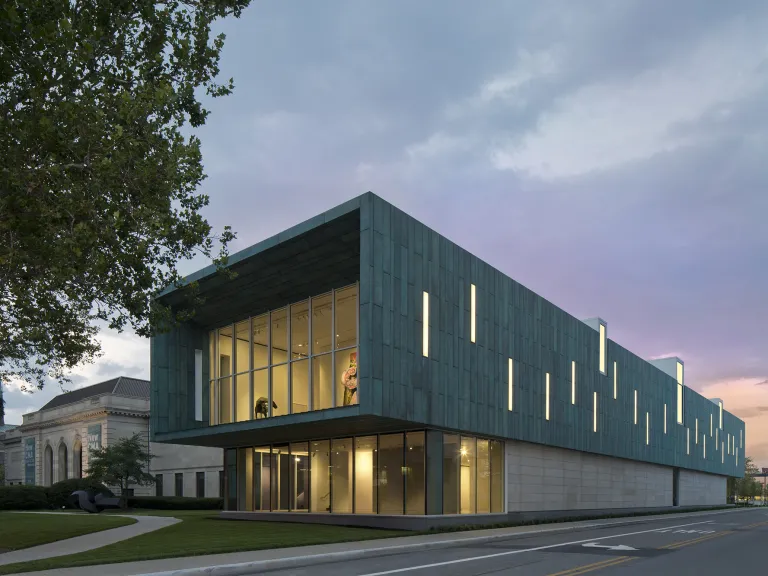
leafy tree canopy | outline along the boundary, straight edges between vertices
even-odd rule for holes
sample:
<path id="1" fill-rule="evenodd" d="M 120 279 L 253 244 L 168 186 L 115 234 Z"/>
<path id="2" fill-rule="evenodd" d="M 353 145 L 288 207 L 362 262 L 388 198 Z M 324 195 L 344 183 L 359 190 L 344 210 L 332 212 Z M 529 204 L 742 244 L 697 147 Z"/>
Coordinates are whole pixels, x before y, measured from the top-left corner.
<path id="1" fill-rule="evenodd" d="M 212 36 L 211 25 L 220 18 L 238 17 L 251 0 L 9 0 L 0 6 L 0 273 L 0 379 L 16 378 L 42 388 L 47 377 L 66 381 L 66 373 L 79 363 L 92 361 L 101 352 L 95 338 L 99 321 L 118 331 L 129 325 L 141 336 L 192 314 L 199 300 L 194 283 L 186 287 L 189 305 L 174 311 L 152 304 L 154 293 L 182 282 L 175 263 L 201 253 L 223 267 L 233 232 L 227 227 L 217 235 L 200 213 L 210 199 L 197 191 L 204 176 L 199 139 L 190 133 L 205 123 L 208 113 L 199 98 L 226 96 L 233 90 L 233 81 L 216 83 L 224 35 Z"/>
<path id="2" fill-rule="evenodd" d="M 90 452 L 88 462 L 88 476 L 92 481 L 101 483 L 108 486 L 116 486 L 120 488 L 121 498 L 125 502 L 126 489 L 133 485 L 143 486 L 153 484 L 155 480 L 146 470 L 153 456 L 146 449 L 146 442 L 138 433 L 133 436 L 119 439 L 113 444 Z"/>

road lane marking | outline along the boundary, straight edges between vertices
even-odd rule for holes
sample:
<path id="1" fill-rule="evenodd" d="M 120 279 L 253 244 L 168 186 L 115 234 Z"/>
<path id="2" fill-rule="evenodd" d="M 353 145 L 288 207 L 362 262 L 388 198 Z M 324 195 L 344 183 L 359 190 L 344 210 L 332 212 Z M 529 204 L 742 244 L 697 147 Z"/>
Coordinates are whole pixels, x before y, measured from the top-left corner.
<path id="1" fill-rule="evenodd" d="M 531 552 L 546 550 L 615 538 L 619 538 L 655 532 L 659 529 L 650 529 L 641 531 L 613 535 L 568 542 L 502 552 L 447 561 L 407 567 L 366 574 L 360 576 L 383 576 L 391 574 L 406 572 L 455 564 L 488 559 Z M 704 524 L 710 521 L 702 521 L 669 527 L 672 529 Z"/>
<path id="2" fill-rule="evenodd" d="M 615 562 L 619 559 L 626 558 L 624 557 L 611 557 L 611 558 L 590 564 L 574 567 L 558 572 L 547 575 L 550 576 L 569 576 L 573 574 L 577 571 L 581 571 L 587 569 L 594 569 L 609 565 Z"/>
<path id="3" fill-rule="evenodd" d="M 633 558 L 627 557 L 619 556 L 591 564 L 579 566 L 548 575 L 549 576 L 574 576 L 616 565 L 620 564 L 632 559 Z"/>
<path id="4" fill-rule="evenodd" d="M 660 549 L 666 549 L 671 550 L 678 549 L 690 545 L 695 544 L 709 540 L 733 533 L 732 531 L 723 531 L 723 532 L 702 536 L 698 538 L 676 542 L 661 547 Z"/>
<path id="5" fill-rule="evenodd" d="M 614 545 L 616 546 L 608 545 L 601 545 L 594 542 L 590 542 L 582 545 L 584 547 L 598 548 L 611 550 L 626 551 L 636 551 L 637 549 L 629 546 L 623 545 Z"/>

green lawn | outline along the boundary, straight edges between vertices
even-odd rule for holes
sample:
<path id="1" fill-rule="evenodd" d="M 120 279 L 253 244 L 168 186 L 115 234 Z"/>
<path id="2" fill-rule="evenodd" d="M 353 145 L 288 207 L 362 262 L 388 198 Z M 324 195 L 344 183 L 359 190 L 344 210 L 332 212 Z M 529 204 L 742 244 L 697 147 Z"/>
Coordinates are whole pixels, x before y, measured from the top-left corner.
<path id="1" fill-rule="evenodd" d="M 216 517 L 216 511 L 130 511 L 134 514 L 171 516 L 181 519 L 181 523 L 89 552 L 54 558 L 0 566 L 0 574 L 4 574 L 80 566 L 178 557 L 331 543 L 366 540 L 408 534 L 401 531 L 389 531 L 373 529 L 288 523 L 222 520 Z M 98 519 L 119 520 L 101 514 Z"/>
<path id="2" fill-rule="evenodd" d="M 21 549 L 91 533 L 136 523 L 133 519 L 127 518 L 90 515 L 65 515 L 0 512 L 0 552 Z"/>

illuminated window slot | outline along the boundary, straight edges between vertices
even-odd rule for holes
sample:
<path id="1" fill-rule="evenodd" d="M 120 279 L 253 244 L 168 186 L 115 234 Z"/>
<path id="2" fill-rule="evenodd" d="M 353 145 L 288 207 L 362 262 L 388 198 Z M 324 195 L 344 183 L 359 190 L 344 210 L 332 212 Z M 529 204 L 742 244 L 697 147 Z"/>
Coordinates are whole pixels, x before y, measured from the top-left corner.
<path id="1" fill-rule="evenodd" d="M 599 346 L 599 368 L 601 373 L 607 374 L 606 352 L 607 342 L 607 337 L 606 326 L 601 323 L 599 327 L 599 335 L 600 339 Z"/>
<path id="2" fill-rule="evenodd" d="M 690 456 L 690 430 L 688 427 L 686 430 L 686 454 Z"/>
<path id="3" fill-rule="evenodd" d="M 698 418 L 696 418 L 695 421 L 695 432 L 696 444 L 698 444 Z"/>
<path id="4" fill-rule="evenodd" d="M 514 407 L 514 370 L 513 359 L 509 357 L 508 362 L 508 410 L 512 411 Z"/>
<path id="5" fill-rule="evenodd" d="M 706 435 L 702 434 L 703 450 L 703 456 L 706 460 Z"/>
<path id="6" fill-rule="evenodd" d="M 471 284 L 471 316 L 470 320 L 471 330 L 471 342 L 474 343 L 476 342 L 476 286 L 473 284 Z"/>
<path id="7" fill-rule="evenodd" d="M 637 425 L 638 423 L 638 393 L 636 389 L 634 391 L 634 424 Z"/>
<path id="8" fill-rule="evenodd" d="M 593 432 L 597 432 L 598 420 L 598 397 L 597 392 L 593 392 Z"/>
<path id="9" fill-rule="evenodd" d="M 429 357 L 429 295 L 425 290 L 423 293 L 423 340 L 422 353 L 424 357 Z"/>
<path id="10" fill-rule="evenodd" d="M 663 426 L 664 430 L 664 434 L 667 434 L 667 404 L 664 404 L 664 421 Z"/>
<path id="11" fill-rule="evenodd" d="M 646 412 L 646 445 L 649 445 L 650 435 L 650 433 L 649 412 Z"/>
<path id="12" fill-rule="evenodd" d="M 677 362 L 677 420 L 678 424 L 683 424 L 683 394 L 684 376 L 683 365 L 681 362 Z"/>
<path id="13" fill-rule="evenodd" d="M 550 375 L 547 371 L 545 378 L 545 417 L 548 422 L 550 419 Z"/>
<path id="14" fill-rule="evenodd" d="M 615 401 L 617 398 L 618 385 L 617 384 L 617 363 L 615 360 L 614 365 L 614 371 L 613 392 L 613 397 Z"/>
<path id="15" fill-rule="evenodd" d="M 720 444 L 721 456 L 721 463 L 724 464 L 725 454 L 725 450 L 724 443 L 721 442 Z"/>
<path id="16" fill-rule="evenodd" d="M 710 437 L 714 436 L 713 435 L 713 416 L 714 415 L 710 414 Z"/>
<path id="17" fill-rule="evenodd" d="M 723 429 L 723 404 L 721 400 L 719 403 L 719 429 Z"/>
<path id="18" fill-rule="evenodd" d="M 743 432 L 741 429 L 739 432 L 739 440 L 740 438 L 739 447 L 742 448 L 743 448 Z"/>
<path id="19" fill-rule="evenodd" d="M 571 402 L 574 406 L 576 402 L 576 362 L 572 360 L 572 368 L 571 373 L 572 371 L 571 394 Z"/>

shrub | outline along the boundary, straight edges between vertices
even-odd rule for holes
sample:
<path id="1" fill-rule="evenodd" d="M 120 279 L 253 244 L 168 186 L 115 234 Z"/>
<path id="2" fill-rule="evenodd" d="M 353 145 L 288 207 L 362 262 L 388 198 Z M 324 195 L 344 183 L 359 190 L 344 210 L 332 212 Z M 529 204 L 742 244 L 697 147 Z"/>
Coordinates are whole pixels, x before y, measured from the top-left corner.
<path id="1" fill-rule="evenodd" d="M 178 497 L 157 497 L 148 496 L 144 497 L 128 497 L 127 504 L 129 508 L 135 508 L 171 510 L 219 510 L 223 509 L 223 498 L 200 498 Z"/>
<path id="2" fill-rule="evenodd" d="M 13 486 L 0 487 L 0 510 L 33 510 L 46 509 L 50 507 L 48 500 L 46 488 L 41 486 L 25 485 L 17 485 Z"/>
<path id="3" fill-rule="evenodd" d="M 100 493 L 112 497 L 112 492 L 104 485 L 90 478 L 81 478 L 77 479 L 70 479 L 57 482 L 47 489 L 49 503 L 53 508 L 72 507 L 69 502 L 69 497 L 74 491 L 81 490 L 91 491 L 96 494 Z"/>

